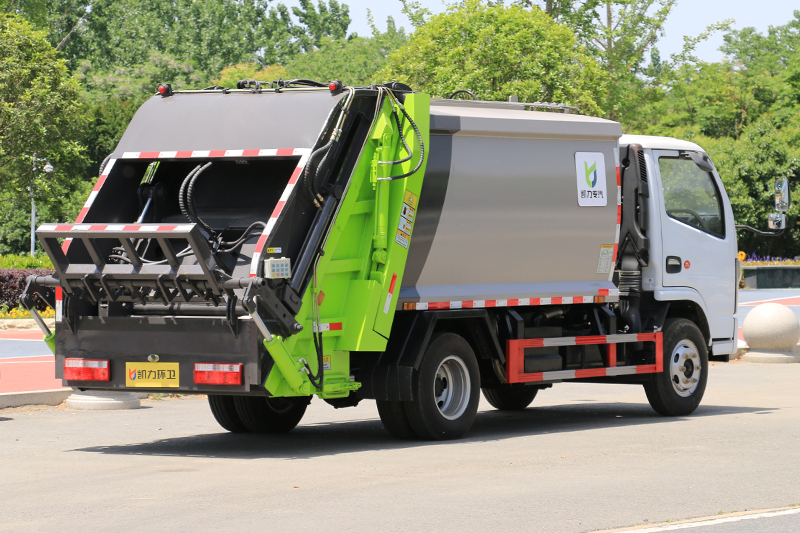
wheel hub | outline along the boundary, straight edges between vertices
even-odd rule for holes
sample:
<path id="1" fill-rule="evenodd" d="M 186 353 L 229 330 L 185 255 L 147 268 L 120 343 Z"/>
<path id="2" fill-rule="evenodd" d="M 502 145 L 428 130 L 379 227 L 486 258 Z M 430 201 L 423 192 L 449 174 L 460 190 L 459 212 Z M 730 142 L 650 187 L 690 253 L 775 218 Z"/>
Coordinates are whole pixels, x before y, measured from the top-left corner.
<path id="1" fill-rule="evenodd" d="M 460 417 L 465 411 L 469 402 L 471 387 L 469 372 L 463 360 L 456 356 L 452 355 L 445 358 L 439 366 L 437 370 L 434 382 L 434 398 L 441 415 L 448 420 L 454 420 Z"/>
<path id="2" fill-rule="evenodd" d="M 700 365 L 700 359 L 699 352 L 695 344 L 691 341 L 687 339 L 683 339 L 675 346 L 670 357 L 670 376 L 673 387 L 677 394 L 683 397 L 691 396 L 695 391 L 699 384 L 702 369 Z"/>

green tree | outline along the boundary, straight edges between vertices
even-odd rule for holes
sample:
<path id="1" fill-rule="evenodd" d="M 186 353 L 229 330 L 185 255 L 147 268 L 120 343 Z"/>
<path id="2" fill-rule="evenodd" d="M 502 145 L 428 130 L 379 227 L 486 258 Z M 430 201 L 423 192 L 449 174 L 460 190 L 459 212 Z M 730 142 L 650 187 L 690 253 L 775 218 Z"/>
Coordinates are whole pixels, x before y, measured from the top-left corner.
<path id="1" fill-rule="evenodd" d="M 371 20 L 372 36 L 368 38 L 355 36 L 348 39 L 331 39 L 323 42 L 319 48 L 304 54 L 297 55 L 286 64 L 286 71 L 291 78 L 305 78 L 326 81 L 338 79 L 350 85 L 364 85 L 377 80 L 376 75 L 385 65 L 391 53 L 407 42 L 407 37 L 403 29 L 396 27 L 393 19 L 389 17 L 387 21 L 387 30 L 381 33 Z"/>
<path id="2" fill-rule="evenodd" d="M 68 190 L 86 166 L 85 151 L 79 141 L 87 125 L 87 116 L 79 98 L 79 85 L 76 79 L 68 76 L 66 66 L 46 39 L 44 33 L 33 29 L 30 24 L 17 16 L 2 14 L 0 18 L 0 107 L 0 193 L 25 193 L 30 186 L 35 190 L 38 197 L 47 198 L 50 193 Z M 43 173 L 44 161 L 50 162 L 56 170 L 50 174 Z"/>
<path id="3" fill-rule="evenodd" d="M 395 79 L 437 97 L 445 97 L 457 89 L 468 88 L 484 100 L 507 100 L 510 95 L 518 95 L 521 101 L 557 101 L 579 106 L 583 113 L 598 114 L 606 90 L 602 72 L 596 60 L 580 46 L 569 28 L 555 23 L 540 9 L 484 3 L 477 0 L 468 0 L 450 6 L 446 12 L 431 17 L 411 36 L 407 45 L 394 52 L 378 78 Z"/>

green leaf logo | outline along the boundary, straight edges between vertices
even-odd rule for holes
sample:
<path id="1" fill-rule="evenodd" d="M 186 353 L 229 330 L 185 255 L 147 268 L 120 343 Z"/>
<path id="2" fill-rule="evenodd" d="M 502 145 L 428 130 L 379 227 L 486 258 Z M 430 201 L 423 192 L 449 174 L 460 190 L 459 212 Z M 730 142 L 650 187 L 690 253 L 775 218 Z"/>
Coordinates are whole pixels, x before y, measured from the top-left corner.
<path id="1" fill-rule="evenodd" d="M 588 164 L 588 162 L 584 162 L 585 170 L 585 177 L 588 187 L 594 188 L 597 182 L 596 162 L 591 165 L 591 168 Z"/>

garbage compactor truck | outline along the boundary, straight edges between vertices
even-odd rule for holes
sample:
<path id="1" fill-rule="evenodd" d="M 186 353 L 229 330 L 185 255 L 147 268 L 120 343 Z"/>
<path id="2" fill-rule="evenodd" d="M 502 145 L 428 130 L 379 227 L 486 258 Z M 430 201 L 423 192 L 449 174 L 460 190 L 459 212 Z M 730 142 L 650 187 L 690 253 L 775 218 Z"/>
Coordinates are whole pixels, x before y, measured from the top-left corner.
<path id="1" fill-rule="evenodd" d="M 87 390 L 207 394 L 215 420 L 231 432 L 286 432 L 297 426 L 314 394 L 338 409 L 374 398 L 385 428 L 398 438 L 446 439 L 464 436 L 476 417 L 480 393 L 498 410 L 525 409 L 540 390 L 564 381 L 641 384 L 652 407 L 663 415 L 687 415 L 696 409 L 706 388 L 709 360 L 725 360 L 736 350 L 737 243 L 731 206 L 711 160 L 697 144 L 668 138 L 622 136 L 620 123 L 573 113 L 564 105 L 431 99 L 399 83 L 361 87 L 303 82 L 239 84 L 245 88 L 174 91 L 166 85 L 141 106 L 107 163 L 75 224 L 43 224 L 36 232 L 56 271 L 52 277 L 30 277 L 22 303 L 33 310 L 38 299 L 56 308 L 56 331 L 44 333 L 56 357 L 56 374 L 66 386 Z"/>

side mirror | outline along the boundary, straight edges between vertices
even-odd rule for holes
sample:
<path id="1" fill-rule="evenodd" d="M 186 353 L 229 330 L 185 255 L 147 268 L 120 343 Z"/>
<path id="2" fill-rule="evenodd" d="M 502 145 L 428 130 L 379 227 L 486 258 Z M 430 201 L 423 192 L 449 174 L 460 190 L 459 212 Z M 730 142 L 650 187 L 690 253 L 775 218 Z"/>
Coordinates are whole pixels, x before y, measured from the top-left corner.
<path id="1" fill-rule="evenodd" d="M 789 184 L 789 180 L 786 178 L 779 178 L 775 180 L 774 194 L 775 196 L 775 211 L 785 212 L 789 210 L 791 203 Z M 772 221 L 773 215 L 770 215 L 770 221 Z"/>
<path id="2" fill-rule="evenodd" d="M 768 224 L 770 229 L 781 230 L 785 229 L 786 225 L 786 215 L 782 213 L 770 213 L 768 219 Z M 777 198 L 776 201 L 777 204 Z"/>

